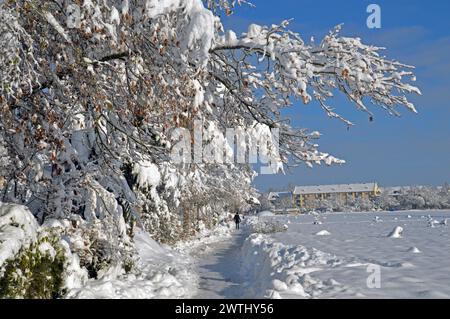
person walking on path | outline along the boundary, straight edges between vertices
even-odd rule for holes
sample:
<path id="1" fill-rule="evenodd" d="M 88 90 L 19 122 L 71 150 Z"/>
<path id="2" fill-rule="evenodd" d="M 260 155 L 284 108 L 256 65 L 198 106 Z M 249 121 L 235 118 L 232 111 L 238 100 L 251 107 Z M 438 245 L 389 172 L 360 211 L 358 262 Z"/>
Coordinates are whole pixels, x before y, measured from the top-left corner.
<path id="1" fill-rule="evenodd" d="M 236 229 L 239 229 L 239 225 L 241 221 L 241 218 L 238 212 L 237 212 L 234 217 L 234 220 L 236 224 Z"/>

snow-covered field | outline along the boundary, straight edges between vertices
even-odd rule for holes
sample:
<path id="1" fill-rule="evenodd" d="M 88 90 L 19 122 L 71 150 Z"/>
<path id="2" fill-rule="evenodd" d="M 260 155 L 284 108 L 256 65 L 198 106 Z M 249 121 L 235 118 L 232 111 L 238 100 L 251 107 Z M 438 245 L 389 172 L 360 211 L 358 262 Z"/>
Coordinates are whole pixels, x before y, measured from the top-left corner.
<path id="1" fill-rule="evenodd" d="M 283 217 L 263 217 L 278 221 L 288 226 L 288 231 L 271 234 L 253 234 L 246 240 L 242 249 L 242 270 L 251 284 L 249 294 L 255 297 L 288 298 L 343 298 L 347 297 L 366 298 L 450 298 L 450 230 L 445 219 L 450 218 L 450 211 L 411 211 L 407 212 L 366 213 L 339 213 Z M 378 269 L 380 288 L 376 288 Z"/>

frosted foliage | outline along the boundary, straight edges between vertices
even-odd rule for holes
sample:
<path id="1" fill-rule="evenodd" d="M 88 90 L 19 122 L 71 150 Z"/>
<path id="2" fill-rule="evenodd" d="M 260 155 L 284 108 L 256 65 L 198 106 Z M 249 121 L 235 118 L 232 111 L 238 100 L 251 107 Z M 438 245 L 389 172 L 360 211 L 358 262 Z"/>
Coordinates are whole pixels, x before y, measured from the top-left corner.
<path id="1" fill-rule="evenodd" d="M 413 67 L 388 59 L 381 54 L 382 48 L 364 44 L 362 39 L 343 37 L 338 25 L 322 41 L 307 43 L 296 33 L 289 30 L 289 20 L 270 26 L 251 24 L 246 32 L 240 35 L 223 27 L 219 16 L 222 12 L 229 14 L 245 1 L 157 0 L 138 1 L 120 0 L 103 1 L 85 0 L 80 2 L 81 19 L 74 26 L 69 24 L 70 2 L 62 0 L 45 0 L 41 1 L 19 0 L 0 2 L 0 199 L 27 205 L 40 222 L 52 219 L 82 218 L 90 226 L 101 224 L 108 237 L 126 242 L 136 224 L 142 225 L 160 240 L 175 240 L 194 233 L 206 225 L 212 225 L 221 211 L 245 211 L 251 209 L 256 193 L 251 183 L 256 173 L 246 164 L 235 163 L 217 164 L 204 162 L 193 165 L 171 164 L 169 156 L 173 147 L 172 132 L 179 128 L 193 129 L 195 121 L 202 121 L 203 129 L 215 136 L 211 151 L 226 142 L 216 133 L 227 128 L 251 129 L 249 135 L 268 134 L 279 128 L 279 153 L 272 171 L 283 172 L 285 166 L 325 164 L 343 164 L 342 160 L 317 149 L 318 132 L 291 126 L 281 112 L 296 101 L 321 107 L 328 116 L 340 119 L 348 125 L 352 124 L 329 105 L 334 94 L 343 93 L 356 108 L 372 115 L 370 108 L 380 106 L 396 116 L 401 105 L 414 112 L 416 107 L 408 100 L 410 93 L 421 94 L 410 82 L 414 81 Z M 275 154 L 275 145 L 267 145 L 268 154 Z"/>
<path id="2" fill-rule="evenodd" d="M 136 175 L 138 185 L 143 188 L 148 187 L 157 187 L 160 182 L 161 178 L 160 173 L 158 167 L 154 164 L 147 161 L 144 161 L 134 165 L 133 173 Z"/>
<path id="3" fill-rule="evenodd" d="M 2 188 L 4 183 L 6 183 L 5 177 L 8 173 L 8 166 L 10 162 L 10 161 L 5 144 L 2 137 L 0 135 L 0 189 Z"/>
<path id="4" fill-rule="evenodd" d="M 23 206 L 8 204 L 0 202 L 0 230 L 1 228 L 0 237 L 0 271 L 4 262 L 17 254 L 23 246 L 27 246 L 36 240 L 38 229 L 38 225 L 33 216 L 27 208 Z"/>

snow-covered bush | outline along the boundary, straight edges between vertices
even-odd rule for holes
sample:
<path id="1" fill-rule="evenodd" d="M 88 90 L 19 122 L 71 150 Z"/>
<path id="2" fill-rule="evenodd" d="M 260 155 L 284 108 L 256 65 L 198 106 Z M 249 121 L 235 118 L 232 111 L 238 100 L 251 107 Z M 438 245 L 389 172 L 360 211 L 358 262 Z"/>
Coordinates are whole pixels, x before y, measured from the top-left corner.
<path id="1" fill-rule="evenodd" d="M 309 208 L 313 206 L 315 211 L 320 212 L 345 212 L 364 211 L 385 210 L 389 211 L 419 209 L 450 209 L 450 194 L 448 186 L 445 185 L 441 187 L 424 186 L 416 187 L 406 187 L 396 188 L 394 193 L 393 189 L 388 187 L 383 190 L 380 195 L 369 198 L 365 197 L 359 197 L 353 198 L 350 196 L 346 199 L 339 196 L 332 196 L 327 199 L 319 199 L 310 201 L 310 207 L 303 207 L 301 212 L 308 213 L 312 210 Z"/>
<path id="2" fill-rule="evenodd" d="M 404 187 L 396 189 L 397 194 L 393 196 L 390 188 L 385 189 L 376 201 L 376 206 L 381 209 L 386 210 L 399 210 L 422 209 L 450 209 L 450 193 L 446 185 L 440 187 L 423 186 L 417 187 Z"/>
<path id="3" fill-rule="evenodd" d="M 346 199 L 341 197 L 340 195 L 333 195 L 326 199 L 318 199 L 308 201 L 309 205 L 301 208 L 302 213 L 311 213 L 311 207 L 313 207 L 316 212 L 341 212 L 364 211 L 370 211 L 375 210 L 377 206 L 376 203 L 377 199 L 375 198 L 371 199 L 367 198 L 353 198 L 350 196 Z"/>
<path id="4" fill-rule="evenodd" d="M 5 204 L 0 202 L 0 298 L 57 298 L 63 296 L 66 290 L 81 285 L 87 277 L 84 271 L 79 268 L 78 258 L 72 254 L 67 243 L 61 239 L 58 233 L 49 228 L 42 228 L 38 226 L 33 216 L 26 207 L 12 204 Z"/>
<path id="5" fill-rule="evenodd" d="M 375 203 L 377 207 L 383 210 L 394 211 L 394 210 L 398 210 L 401 208 L 399 200 L 395 197 L 390 195 L 390 192 L 387 190 L 383 190 L 379 197 L 375 199 Z"/>
<path id="6" fill-rule="evenodd" d="M 262 211 L 270 211 L 274 209 L 275 207 L 272 203 L 272 202 L 268 200 L 268 193 L 262 193 L 258 198 L 260 205 L 259 210 Z"/>
<path id="7" fill-rule="evenodd" d="M 0 267 L 3 265 L 5 261 L 16 256 L 22 248 L 30 245 L 37 240 L 39 227 L 34 217 L 26 207 L 18 205 L 4 203 L 0 202 Z"/>
<path id="8" fill-rule="evenodd" d="M 135 263 L 135 252 L 132 240 L 128 235 L 123 233 L 114 238 L 109 235 L 113 232 L 107 228 L 114 224 L 107 219 L 89 223 L 78 217 L 74 217 L 71 219 L 48 220 L 44 225 L 60 238 L 65 238 L 69 249 L 78 256 L 78 262 L 80 266 L 87 270 L 89 278 L 98 278 L 103 273 L 113 266 L 124 269 L 126 272 L 131 271 Z"/>
<path id="9" fill-rule="evenodd" d="M 375 210 L 375 207 L 374 200 L 371 200 L 367 198 L 357 198 L 348 204 L 352 207 L 357 211 L 370 211 Z"/>
<path id="10" fill-rule="evenodd" d="M 258 220 L 252 223 L 250 223 L 251 227 L 251 232 L 253 233 L 268 234 L 280 232 L 283 232 L 287 230 L 287 225 L 284 224 L 279 221 L 272 219 L 262 219 L 258 218 Z"/>
<path id="11" fill-rule="evenodd" d="M 29 247 L 21 249 L 19 253 L 12 258 L 7 260 L 1 267 L 0 276 L 0 298 L 50 299 L 64 296 L 65 267 L 67 262 L 64 249 L 59 243 L 59 237 L 41 237 Z"/>

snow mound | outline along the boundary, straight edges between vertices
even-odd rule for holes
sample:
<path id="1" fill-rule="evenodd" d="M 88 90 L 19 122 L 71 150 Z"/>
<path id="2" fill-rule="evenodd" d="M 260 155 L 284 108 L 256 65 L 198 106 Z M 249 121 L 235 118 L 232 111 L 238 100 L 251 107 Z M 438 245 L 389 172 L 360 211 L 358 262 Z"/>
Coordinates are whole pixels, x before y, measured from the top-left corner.
<path id="1" fill-rule="evenodd" d="M 399 226 L 398 226 L 394 228 L 388 236 L 390 238 L 402 238 L 403 232 L 403 228 Z"/>
<path id="2" fill-rule="evenodd" d="M 378 223 L 383 221 L 378 217 L 380 216 L 376 216 L 374 219 L 374 222 Z"/>
<path id="3" fill-rule="evenodd" d="M 267 217 L 276 216 L 270 211 L 263 211 L 258 213 L 258 217 Z"/>
<path id="4" fill-rule="evenodd" d="M 416 254 L 418 254 L 422 252 L 416 247 L 412 247 L 408 249 L 408 252 Z"/>
<path id="5" fill-rule="evenodd" d="M 439 225 L 441 225 L 441 222 L 437 221 L 439 220 L 433 219 L 429 219 L 428 222 L 428 226 L 432 228 L 434 228 Z"/>
<path id="6" fill-rule="evenodd" d="M 314 235 L 319 236 L 329 236 L 332 234 L 326 230 L 322 230 L 318 232 Z"/>
<path id="7" fill-rule="evenodd" d="M 23 246 L 28 246 L 36 240 L 39 227 L 34 217 L 28 209 L 24 206 L 12 204 L 8 204 L 0 202 L 0 268 L 6 260 L 15 256 Z"/>

